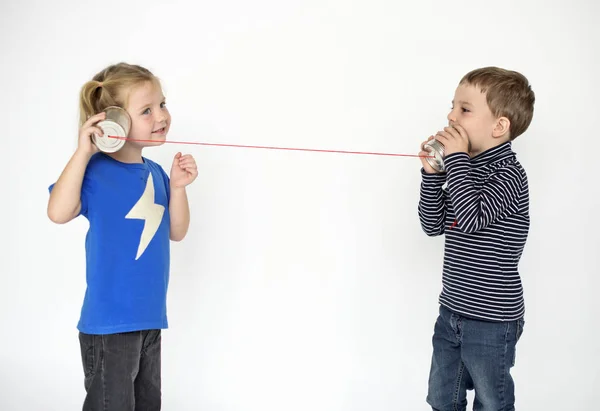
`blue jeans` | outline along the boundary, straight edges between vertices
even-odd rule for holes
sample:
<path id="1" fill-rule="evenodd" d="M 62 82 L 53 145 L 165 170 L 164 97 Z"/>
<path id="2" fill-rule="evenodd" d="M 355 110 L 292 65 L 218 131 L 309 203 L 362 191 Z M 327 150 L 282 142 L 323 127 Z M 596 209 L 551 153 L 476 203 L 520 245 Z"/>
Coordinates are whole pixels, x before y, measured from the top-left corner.
<path id="1" fill-rule="evenodd" d="M 467 406 L 466 391 L 474 389 L 475 393 L 473 411 L 515 411 L 514 383 L 509 370 L 515 365 L 516 344 L 523 332 L 524 320 L 506 322 L 492 322 L 470 319 L 454 313 L 442 306 L 434 328 L 433 343 L 433 351 L 427 400 L 434 411 L 465 411 Z"/>

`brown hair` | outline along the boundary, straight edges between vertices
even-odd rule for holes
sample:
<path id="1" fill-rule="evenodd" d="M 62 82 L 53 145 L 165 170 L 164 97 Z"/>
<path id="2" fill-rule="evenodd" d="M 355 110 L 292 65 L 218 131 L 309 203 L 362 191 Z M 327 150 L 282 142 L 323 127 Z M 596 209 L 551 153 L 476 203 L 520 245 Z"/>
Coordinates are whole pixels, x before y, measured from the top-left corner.
<path id="1" fill-rule="evenodd" d="M 526 77 L 518 72 L 495 67 L 484 67 L 472 71 L 466 74 L 461 80 L 459 84 L 466 84 L 477 87 L 486 95 L 487 103 L 491 111 L 497 118 L 502 117 L 508 118 L 510 122 L 510 141 L 514 139 L 525 132 L 531 123 L 533 116 L 535 99 L 535 95 Z"/>
<path id="2" fill-rule="evenodd" d="M 80 126 L 90 117 L 102 111 L 109 106 L 117 106 L 122 108 L 126 108 L 127 100 L 130 92 L 133 87 L 149 81 L 160 84 L 159 80 L 147 69 L 138 65 L 133 65 L 125 63 L 118 63 L 107 67 L 95 75 L 92 80 L 85 83 L 81 89 L 80 94 Z"/>

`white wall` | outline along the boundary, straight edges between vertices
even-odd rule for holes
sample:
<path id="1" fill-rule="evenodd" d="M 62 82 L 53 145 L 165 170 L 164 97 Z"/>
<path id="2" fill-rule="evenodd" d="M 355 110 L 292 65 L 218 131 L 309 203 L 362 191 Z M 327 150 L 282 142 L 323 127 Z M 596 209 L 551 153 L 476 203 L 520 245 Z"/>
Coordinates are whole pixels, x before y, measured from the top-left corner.
<path id="1" fill-rule="evenodd" d="M 79 410 L 84 393 L 76 326 L 84 290 L 84 218 L 60 227 L 46 219 L 47 188 L 58 176 L 76 145 L 78 91 L 82 84 L 104 66 L 121 60 L 145 65 L 162 79 L 174 122 L 169 137 L 176 140 L 416 153 L 422 140 L 443 126 L 458 79 L 473 68 L 492 64 L 522 71 L 530 80 L 538 97 L 533 125 L 513 145 L 530 178 L 532 228 L 521 266 L 527 306 L 526 329 L 518 348 L 516 378 L 518 410 L 586 410 L 596 405 L 599 380 L 598 330 L 600 273 L 597 169 L 599 40 L 599 4 L 588 0 L 480 2 L 412 1 L 201 1 L 53 2 L 25 0 L 0 4 L 2 148 L 4 239 L 0 261 L 1 284 L 0 313 L 0 408 L 4 410 Z M 418 159 L 185 146 L 197 159 L 201 175 L 189 190 L 193 219 L 187 240 L 173 245 L 172 279 L 169 297 L 170 329 L 164 333 L 164 410 L 247 411 L 357 411 L 428 410 L 425 400 L 444 240 L 428 238 L 421 232 L 416 211 L 420 179 Z M 167 145 L 144 152 L 169 170 L 172 157 L 181 146 Z"/>

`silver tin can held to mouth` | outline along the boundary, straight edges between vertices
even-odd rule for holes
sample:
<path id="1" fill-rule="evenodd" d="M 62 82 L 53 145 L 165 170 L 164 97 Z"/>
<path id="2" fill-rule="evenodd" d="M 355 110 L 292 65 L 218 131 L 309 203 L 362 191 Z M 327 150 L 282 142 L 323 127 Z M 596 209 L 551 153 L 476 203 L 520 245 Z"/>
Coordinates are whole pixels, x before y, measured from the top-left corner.
<path id="1" fill-rule="evenodd" d="M 110 106 L 105 109 L 106 116 L 104 120 L 100 121 L 97 125 L 102 129 L 104 134 L 103 136 L 93 135 L 92 140 L 99 150 L 108 153 L 114 153 L 121 149 L 125 143 L 124 139 L 108 137 L 110 136 L 126 138 L 128 136 L 131 126 L 131 120 L 128 113 L 122 108 L 114 106 Z"/>
<path id="2" fill-rule="evenodd" d="M 432 139 L 423 146 L 425 151 L 429 152 L 432 157 L 427 157 L 426 160 L 431 167 L 438 172 L 444 172 L 445 168 L 443 158 L 444 158 L 445 148 L 441 142 L 436 139 Z"/>

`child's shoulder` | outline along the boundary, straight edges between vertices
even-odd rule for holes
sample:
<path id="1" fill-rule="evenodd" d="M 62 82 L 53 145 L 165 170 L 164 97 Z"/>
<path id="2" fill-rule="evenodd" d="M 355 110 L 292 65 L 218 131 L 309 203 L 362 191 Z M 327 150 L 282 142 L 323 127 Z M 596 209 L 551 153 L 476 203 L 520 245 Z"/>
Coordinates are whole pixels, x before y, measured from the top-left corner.
<path id="1" fill-rule="evenodd" d="M 527 180 L 527 174 L 525 169 L 514 155 L 507 158 L 505 158 L 490 165 L 489 170 L 490 176 L 503 176 L 502 178 L 506 179 L 517 180 Z"/>
<path id="2" fill-rule="evenodd" d="M 86 175 L 92 175 L 100 170 L 102 170 L 110 166 L 111 162 L 109 157 L 105 154 L 101 152 L 97 152 L 91 156 L 86 168 Z"/>
<path id="3" fill-rule="evenodd" d="M 142 157 L 145 163 L 149 170 L 159 173 L 163 178 L 164 180 L 168 182 L 168 176 L 163 167 L 158 163 L 146 157 Z"/>
<path id="4" fill-rule="evenodd" d="M 161 167 L 160 164 L 147 157 L 143 157 L 143 159 L 147 166 L 150 167 L 162 169 L 162 165 Z"/>
<path id="5" fill-rule="evenodd" d="M 160 170 L 160 171 L 164 172 L 164 171 L 161 165 L 155 161 L 150 159 L 147 157 L 143 157 L 143 160 L 147 167 L 150 169 Z"/>
<path id="6" fill-rule="evenodd" d="M 93 168 L 97 168 L 105 166 L 114 162 L 112 160 L 109 156 L 102 152 L 97 152 L 92 155 L 88 163 L 88 169 Z"/>

